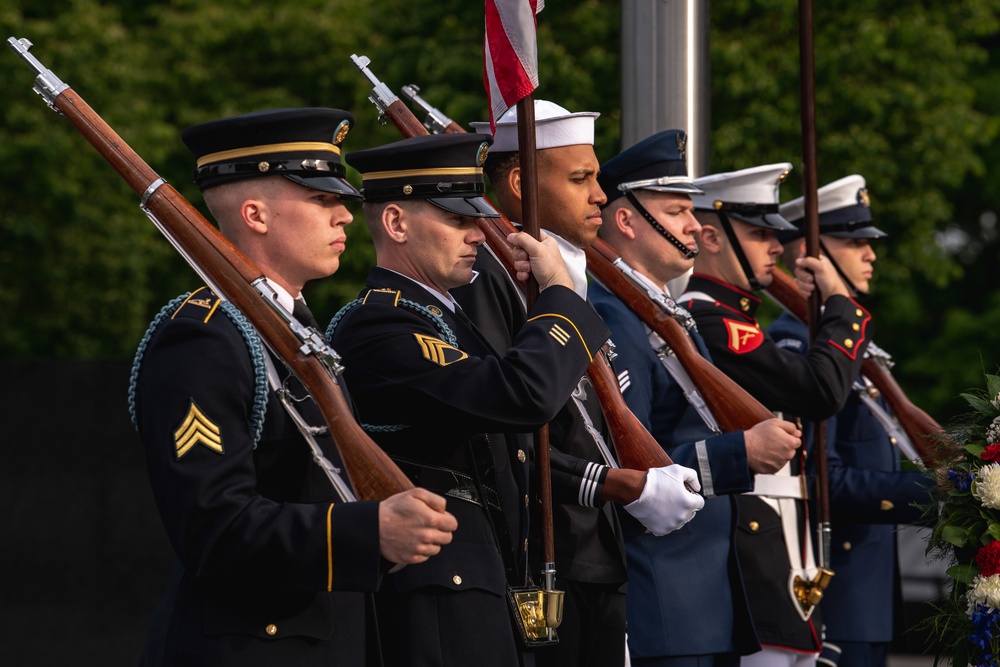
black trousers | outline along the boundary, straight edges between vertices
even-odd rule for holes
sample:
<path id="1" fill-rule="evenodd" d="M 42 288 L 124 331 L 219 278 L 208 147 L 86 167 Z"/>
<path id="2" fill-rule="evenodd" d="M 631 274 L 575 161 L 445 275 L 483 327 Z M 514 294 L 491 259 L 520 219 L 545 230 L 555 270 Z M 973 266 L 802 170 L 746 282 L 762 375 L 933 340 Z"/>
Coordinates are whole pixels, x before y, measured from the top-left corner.
<path id="1" fill-rule="evenodd" d="M 626 618 L 625 595 L 620 584 L 597 584 L 556 579 L 556 588 L 565 591 L 563 620 L 557 631 L 559 638 L 558 645 L 535 650 L 537 667 L 623 667 L 625 659 L 625 640 Z"/>

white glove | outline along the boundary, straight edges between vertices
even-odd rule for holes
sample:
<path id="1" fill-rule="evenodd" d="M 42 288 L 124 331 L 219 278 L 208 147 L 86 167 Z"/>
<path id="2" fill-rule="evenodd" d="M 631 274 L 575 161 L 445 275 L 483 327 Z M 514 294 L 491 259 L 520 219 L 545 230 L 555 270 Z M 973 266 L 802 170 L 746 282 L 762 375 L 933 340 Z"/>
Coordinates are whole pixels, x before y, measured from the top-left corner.
<path id="1" fill-rule="evenodd" d="M 696 512 L 704 506 L 705 500 L 701 495 L 690 490 L 701 491 L 695 470 L 676 464 L 648 470 L 645 484 L 639 498 L 623 507 L 627 511 L 652 533 L 657 536 L 665 535 L 681 527 L 693 518 Z"/>

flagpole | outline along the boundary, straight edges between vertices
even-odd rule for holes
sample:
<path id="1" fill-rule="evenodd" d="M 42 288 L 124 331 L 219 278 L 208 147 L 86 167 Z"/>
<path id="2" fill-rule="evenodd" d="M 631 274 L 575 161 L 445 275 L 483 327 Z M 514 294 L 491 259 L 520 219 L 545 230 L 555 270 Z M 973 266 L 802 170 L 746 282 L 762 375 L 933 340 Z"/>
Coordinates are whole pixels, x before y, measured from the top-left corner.
<path id="1" fill-rule="evenodd" d="M 807 256 L 817 258 L 820 253 L 818 210 L 818 193 L 815 105 L 813 22 L 812 0 L 799 0 L 799 27 L 802 137 L 804 205 L 804 226 Z M 831 534 L 825 422 L 817 421 L 815 425 L 813 460 L 815 461 L 818 565 L 821 570 L 829 570 L 831 554 Z M 809 297 L 808 323 L 810 331 L 810 340 L 814 339 L 819 324 L 822 298 L 817 289 Z"/>

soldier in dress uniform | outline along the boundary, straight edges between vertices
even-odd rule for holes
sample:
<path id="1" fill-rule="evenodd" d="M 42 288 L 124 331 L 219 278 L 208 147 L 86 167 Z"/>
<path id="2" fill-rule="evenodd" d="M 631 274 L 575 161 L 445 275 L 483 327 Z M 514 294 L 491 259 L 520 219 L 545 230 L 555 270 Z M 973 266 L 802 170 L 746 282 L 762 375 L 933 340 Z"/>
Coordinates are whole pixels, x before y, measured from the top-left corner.
<path id="1" fill-rule="evenodd" d="M 900 446 L 907 438 L 865 378 L 859 375 L 843 409 L 828 424 L 827 451 L 832 530 L 831 567 L 835 575 L 821 602 L 826 632 L 822 664 L 841 664 L 852 667 L 885 667 L 889 645 L 901 623 L 901 603 L 895 524 L 915 523 L 922 513 L 914 506 L 926 503 L 928 479 L 921 471 L 900 471 Z M 872 223 L 869 195 L 862 175 L 850 175 L 817 189 L 821 252 L 829 259 L 855 299 L 868 296 L 876 254 L 870 243 L 887 235 Z M 778 234 L 785 246 L 784 260 L 787 267 L 804 254 L 804 199 L 800 197 L 781 206 L 780 213 L 798 229 Z M 809 331 L 805 324 L 785 312 L 767 329 L 779 347 L 804 355 L 809 348 Z"/>
<path id="2" fill-rule="evenodd" d="M 651 331 L 626 304 L 597 281 L 590 286 L 590 298 L 611 329 L 616 345 L 615 365 L 628 406 L 674 460 L 697 469 L 707 504 L 694 521 L 666 537 L 655 537 L 630 517 L 623 516 L 630 584 L 627 597 L 630 657 L 633 665 L 684 667 L 738 665 L 740 655 L 758 650 L 733 542 L 736 519 L 734 495 L 753 489 L 754 474 L 774 472 L 784 465 L 802 443 L 796 425 L 776 419 L 768 420 L 747 431 L 720 435 L 712 415 L 699 411 L 697 399 L 688 400 L 691 380 L 659 335 Z M 698 250 L 696 236 L 700 227 L 693 214 L 692 195 L 700 192 L 687 175 L 684 131 L 669 130 L 654 134 L 603 164 L 599 180 L 609 199 L 602 212 L 601 237 L 614 247 L 649 293 L 656 294 L 680 321 L 690 323 L 690 316 L 670 300 L 665 284 L 688 271 Z M 698 332 L 692 328 L 689 336 L 705 357 L 709 356 Z"/>
<path id="3" fill-rule="evenodd" d="M 315 453 L 272 388 L 285 383 L 297 401 L 297 411 L 310 427 L 325 427 L 319 410 L 282 363 L 267 350 L 246 316 L 205 286 L 168 304 L 154 320 L 136 355 L 129 404 L 145 450 L 154 497 L 178 561 L 165 597 L 153 614 L 141 665 L 381 665 L 371 599 L 389 563 L 421 563 L 450 541 L 456 519 L 445 511 L 445 499 L 420 488 L 378 502 L 343 502 L 313 457 L 324 456 L 332 466 L 341 465 L 329 435 L 314 435 Z M 291 314 L 304 283 L 336 272 L 351 217 L 343 202 L 361 196 L 345 179 L 339 148 L 353 120 L 349 113 L 334 109 L 274 109 L 228 118 L 189 128 L 182 137 L 199 161 L 195 177 L 222 232 L 263 272 L 278 304 Z"/>
<path id="4" fill-rule="evenodd" d="M 617 468 L 600 405 L 587 377 L 581 378 L 570 399 L 549 426 L 555 504 L 552 511 L 555 537 L 556 588 L 567 592 L 558 646 L 537 652 L 539 665 L 614 667 L 625 663 L 626 612 L 625 607 L 626 566 L 620 527 L 613 500 L 645 520 L 645 525 L 657 534 L 665 534 L 690 520 L 705 500 L 684 490 L 684 480 L 697 486 L 695 471 L 678 466 L 648 472 Z M 586 258 L 582 249 L 594 241 L 601 223 L 600 206 L 606 200 L 597 180 L 599 164 L 593 148 L 596 112 L 571 112 L 547 100 L 534 100 L 534 109 L 539 201 L 538 221 L 546 234 L 556 239 L 578 295 L 587 298 Z M 453 291 L 454 296 L 499 352 L 504 352 L 527 319 L 523 292 L 485 244 L 479 248 L 474 281 Z M 521 172 L 516 106 L 499 119 L 484 169 L 493 186 L 501 212 L 512 220 L 521 220 Z M 481 134 L 492 134 L 489 122 L 471 124 Z M 658 477 L 652 484 L 645 483 L 650 474 Z"/>
<path id="5" fill-rule="evenodd" d="M 775 232 L 794 228 L 779 214 L 778 189 L 792 167 L 787 162 L 702 177 L 694 182 L 704 193 L 692 197 L 702 229 L 700 236 L 701 253 L 695 260 L 693 276 L 679 302 L 691 311 L 716 365 L 770 409 L 791 418 L 811 420 L 830 418 L 843 404 L 860 369 L 867 340 L 868 313 L 852 297 L 826 258 L 799 258 L 796 278 L 819 287 L 825 303 L 815 342 L 805 357 L 780 348 L 760 327 L 755 315 L 760 299 L 754 292 L 770 284 L 782 248 Z M 758 638 L 765 649 L 742 660 L 742 664 L 761 667 L 814 664 L 821 648 L 820 627 L 814 607 L 798 601 L 794 583 L 814 581 L 817 571 L 804 497 L 803 464 L 801 455 L 777 475 L 757 477 L 753 494 L 740 496 L 737 547 Z"/>
<path id="6" fill-rule="evenodd" d="M 485 242 L 476 220 L 499 215 L 484 198 L 483 166 L 490 138 L 475 134 L 449 134 L 418 137 L 347 155 L 347 161 L 362 173 L 366 220 L 375 244 L 378 266 L 372 270 L 360 298 L 341 311 L 329 327 L 333 345 L 343 356 L 361 423 L 416 483 L 444 494 L 459 523 L 454 540 L 432 561 L 400 570 L 384 585 L 378 599 L 380 629 L 393 640 L 387 647 L 387 665 L 479 665 L 507 667 L 531 661 L 518 642 L 505 595 L 508 588 L 531 585 L 528 563 L 528 516 L 533 504 L 529 481 L 533 430 L 553 419 L 608 336 L 607 328 L 585 300 L 576 295 L 554 239 L 535 240 L 523 232 L 508 237 L 518 249 L 518 279 L 534 275 L 541 291 L 527 321 L 502 355 L 464 313 L 448 290 L 470 282 L 478 246 Z"/>

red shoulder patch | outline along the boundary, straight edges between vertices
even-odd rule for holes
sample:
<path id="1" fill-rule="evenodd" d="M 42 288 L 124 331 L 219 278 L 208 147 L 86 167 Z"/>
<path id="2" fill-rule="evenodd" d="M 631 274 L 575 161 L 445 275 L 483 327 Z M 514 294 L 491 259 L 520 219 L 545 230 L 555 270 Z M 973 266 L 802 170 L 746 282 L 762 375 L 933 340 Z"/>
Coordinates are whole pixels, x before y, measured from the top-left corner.
<path id="1" fill-rule="evenodd" d="M 728 335 L 727 346 L 734 354 L 744 354 L 752 351 L 758 348 L 764 340 L 764 334 L 757 324 L 751 324 L 725 318 L 723 319 Z"/>

